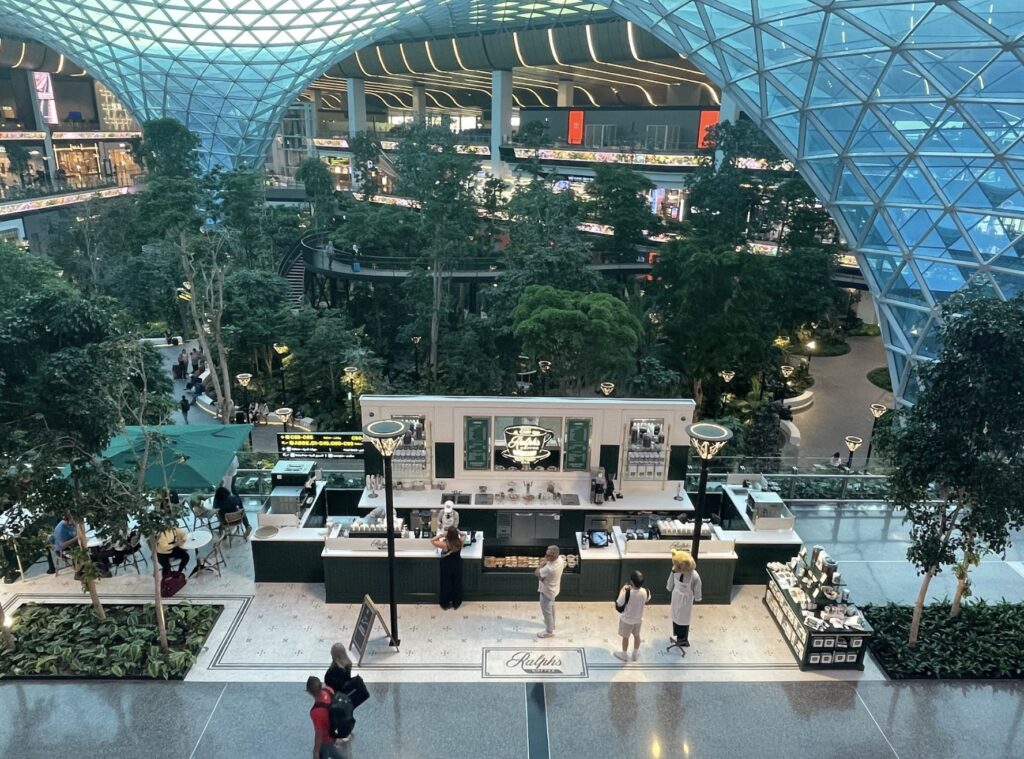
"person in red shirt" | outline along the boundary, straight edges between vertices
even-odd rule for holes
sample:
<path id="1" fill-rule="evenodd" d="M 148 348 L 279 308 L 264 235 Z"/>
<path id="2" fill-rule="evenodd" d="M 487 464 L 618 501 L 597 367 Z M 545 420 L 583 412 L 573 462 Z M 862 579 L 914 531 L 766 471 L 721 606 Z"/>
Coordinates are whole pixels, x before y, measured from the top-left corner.
<path id="1" fill-rule="evenodd" d="M 334 690 L 325 685 L 316 676 L 311 676 L 307 679 L 306 688 L 307 692 L 314 698 L 314 704 L 310 711 L 310 716 L 314 729 L 313 759 L 345 759 L 345 756 L 339 748 L 335 740 L 330 734 L 330 724 L 329 709 Z"/>

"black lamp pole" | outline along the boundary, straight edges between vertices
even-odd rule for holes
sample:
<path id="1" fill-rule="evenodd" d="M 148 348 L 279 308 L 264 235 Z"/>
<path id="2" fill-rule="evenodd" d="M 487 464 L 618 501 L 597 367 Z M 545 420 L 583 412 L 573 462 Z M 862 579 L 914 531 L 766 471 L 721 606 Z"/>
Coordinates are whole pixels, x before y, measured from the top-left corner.
<path id="1" fill-rule="evenodd" d="M 691 554 L 695 562 L 698 558 L 702 535 L 703 519 L 709 468 L 709 459 L 701 458 L 701 471 L 699 479 L 696 509 L 694 523 L 694 533 L 691 544 Z"/>
<path id="2" fill-rule="evenodd" d="M 389 582 L 389 602 L 391 630 L 391 645 L 397 648 L 400 643 L 398 628 L 398 612 L 396 598 L 395 562 L 396 556 L 393 493 L 392 454 L 383 455 L 383 460 L 385 483 L 385 498 L 388 562 Z"/>

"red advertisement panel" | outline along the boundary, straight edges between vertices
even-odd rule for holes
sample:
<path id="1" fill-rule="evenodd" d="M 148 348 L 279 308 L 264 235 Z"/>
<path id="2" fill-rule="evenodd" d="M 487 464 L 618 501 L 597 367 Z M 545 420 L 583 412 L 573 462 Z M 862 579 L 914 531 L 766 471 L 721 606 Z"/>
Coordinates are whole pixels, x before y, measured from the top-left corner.
<path id="1" fill-rule="evenodd" d="M 573 110 L 568 112 L 568 129 L 567 140 L 569 144 L 576 145 L 582 144 L 584 131 L 584 111 L 580 110 Z"/>
<path id="2" fill-rule="evenodd" d="M 698 148 L 704 148 L 709 147 L 707 140 L 707 129 L 712 126 L 716 125 L 719 121 L 719 111 L 701 111 L 700 118 L 698 136 Z"/>

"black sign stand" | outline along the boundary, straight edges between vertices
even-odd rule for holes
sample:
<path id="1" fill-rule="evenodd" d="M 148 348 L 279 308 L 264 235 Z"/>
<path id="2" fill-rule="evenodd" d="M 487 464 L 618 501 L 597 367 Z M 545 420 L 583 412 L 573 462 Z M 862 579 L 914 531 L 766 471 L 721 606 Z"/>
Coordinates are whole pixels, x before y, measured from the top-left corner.
<path id="1" fill-rule="evenodd" d="M 357 664 L 361 666 L 375 618 L 379 621 L 390 641 L 393 637 L 378 608 L 371 599 L 369 595 L 365 595 L 360 610 L 348 649 L 357 651 L 359 655 Z"/>

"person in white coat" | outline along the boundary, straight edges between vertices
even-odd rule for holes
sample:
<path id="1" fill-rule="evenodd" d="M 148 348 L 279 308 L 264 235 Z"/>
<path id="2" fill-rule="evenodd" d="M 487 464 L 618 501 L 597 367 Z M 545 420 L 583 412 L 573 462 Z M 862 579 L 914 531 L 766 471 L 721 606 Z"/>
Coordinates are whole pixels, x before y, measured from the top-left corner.
<path id="1" fill-rule="evenodd" d="M 687 551 L 672 551 L 672 570 L 665 589 L 671 592 L 671 613 L 673 632 L 670 641 L 686 647 L 690 645 L 688 637 L 693 604 L 702 600 L 701 579 L 695 568 L 695 561 Z"/>

